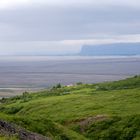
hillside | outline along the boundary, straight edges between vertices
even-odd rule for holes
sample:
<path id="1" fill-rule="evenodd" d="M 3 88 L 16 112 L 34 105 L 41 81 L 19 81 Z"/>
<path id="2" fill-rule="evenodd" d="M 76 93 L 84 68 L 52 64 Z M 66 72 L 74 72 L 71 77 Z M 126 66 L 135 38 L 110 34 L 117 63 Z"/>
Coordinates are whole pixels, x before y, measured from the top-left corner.
<path id="1" fill-rule="evenodd" d="M 56 86 L 50 89 L 36 93 L 30 94 L 26 92 L 21 96 L 17 96 L 12 98 L 6 99 L 1 99 L 0 110 L 0 119 L 11 123 L 17 125 L 14 127 L 20 127 L 25 129 L 30 133 L 34 132 L 46 137 L 46 139 L 59 140 L 133 140 L 139 140 L 140 138 L 140 98 L 140 76 L 137 76 L 123 80 L 112 82 L 108 82 L 96 84 L 78 84 L 70 87 L 64 86 Z M 17 132 L 16 137 L 12 135 L 13 139 L 22 139 Z M 0 138 L 5 137 L 0 134 Z M 6 129 L 0 127 L 0 129 Z"/>
<path id="2" fill-rule="evenodd" d="M 113 44 L 94 45 L 84 45 L 81 50 L 80 55 L 85 56 L 127 56 L 140 55 L 140 43 L 115 43 Z"/>

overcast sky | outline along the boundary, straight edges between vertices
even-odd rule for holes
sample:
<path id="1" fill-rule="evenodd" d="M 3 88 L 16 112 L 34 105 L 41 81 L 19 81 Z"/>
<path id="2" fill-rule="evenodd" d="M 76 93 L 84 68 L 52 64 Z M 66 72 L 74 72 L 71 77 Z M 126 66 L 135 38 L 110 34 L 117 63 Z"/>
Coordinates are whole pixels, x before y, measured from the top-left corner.
<path id="1" fill-rule="evenodd" d="M 81 46 L 85 44 L 97 44 L 101 43 L 124 42 L 140 42 L 140 0 L 69 0 L 71 1 L 63 0 L 0 0 L 0 54 L 6 54 L 10 55 L 19 54 L 29 54 L 33 53 L 44 54 L 69 53 L 75 53 L 79 51 Z"/>

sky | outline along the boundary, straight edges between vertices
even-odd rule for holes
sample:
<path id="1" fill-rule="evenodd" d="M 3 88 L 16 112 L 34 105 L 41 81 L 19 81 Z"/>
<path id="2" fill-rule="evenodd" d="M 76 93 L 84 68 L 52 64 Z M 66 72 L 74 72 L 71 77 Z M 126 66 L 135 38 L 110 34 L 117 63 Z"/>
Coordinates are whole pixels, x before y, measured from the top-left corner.
<path id="1" fill-rule="evenodd" d="M 0 0 L 0 55 L 16 55 L 35 54 L 39 55 L 52 54 L 67 54 L 76 53 L 80 51 L 81 47 L 86 44 L 100 44 L 120 42 L 140 42 L 140 0 L 72 0 L 68 1 L 64 0 Z"/>

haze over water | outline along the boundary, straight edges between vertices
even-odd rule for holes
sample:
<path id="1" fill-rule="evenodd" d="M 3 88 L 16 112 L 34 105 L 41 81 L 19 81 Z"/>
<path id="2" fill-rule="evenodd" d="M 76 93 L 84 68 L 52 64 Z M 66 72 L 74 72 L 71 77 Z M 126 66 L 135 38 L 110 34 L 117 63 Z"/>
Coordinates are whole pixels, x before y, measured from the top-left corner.
<path id="1" fill-rule="evenodd" d="M 6 88 L 13 87 L 30 87 L 43 88 L 59 83 L 65 84 L 65 85 L 74 83 L 78 82 L 91 83 L 116 80 L 121 79 L 138 74 L 140 74 L 140 58 L 139 56 L 131 57 L 80 57 L 76 56 L 62 57 L 55 57 L 35 56 L 37 57 L 31 56 L 32 57 L 26 56 L 22 56 L 18 57 L 1 57 L 0 62 L 0 86 L 1 88 L 6 87 Z"/>
<path id="2" fill-rule="evenodd" d="M 119 57 L 96 57 L 64 56 L 51 57 L 41 56 L 8 56 L 10 57 L 5 56 L 1 56 L 0 59 L 0 97 L 7 97 L 16 95 L 21 93 L 25 91 L 37 91 L 54 85 L 60 83 L 65 85 L 74 84 L 78 82 L 89 83 L 95 83 L 100 82 L 117 80 L 121 79 L 140 74 L 140 56 L 127 57 L 123 56 Z"/>

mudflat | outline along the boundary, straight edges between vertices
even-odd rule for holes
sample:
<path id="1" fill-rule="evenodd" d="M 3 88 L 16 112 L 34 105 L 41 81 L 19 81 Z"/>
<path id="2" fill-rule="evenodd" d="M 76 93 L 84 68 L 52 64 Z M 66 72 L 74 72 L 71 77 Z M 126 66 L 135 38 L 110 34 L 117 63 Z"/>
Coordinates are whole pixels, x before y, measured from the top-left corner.
<path id="1" fill-rule="evenodd" d="M 15 56 L 17 57 L 1 57 L 0 60 L 0 97 L 14 96 L 15 95 L 20 94 L 25 91 L 35 91 L 46 88 L 55 84 L 60 83 L 67 85 L 69 84 L 73 84 L 78 82 L 89 83 L 94 83 L 107 81 L 111 81 L 123 79 L 134 75 L 139 75 L 140 73 L 140 57 L 84 57 L 78 57 L 74 56 L 66 57 L 45 57 L 39 56 L 33 57 L 27 56 L 21 57 Z"/>

